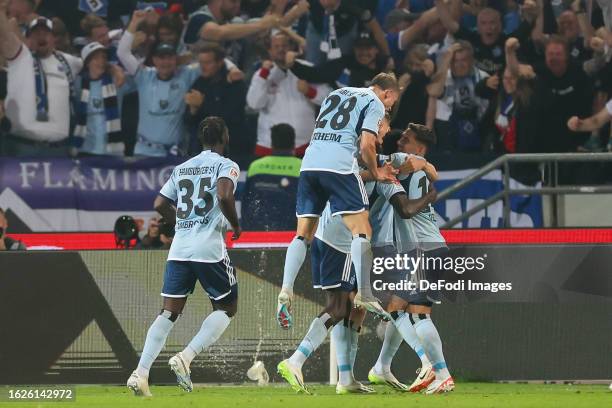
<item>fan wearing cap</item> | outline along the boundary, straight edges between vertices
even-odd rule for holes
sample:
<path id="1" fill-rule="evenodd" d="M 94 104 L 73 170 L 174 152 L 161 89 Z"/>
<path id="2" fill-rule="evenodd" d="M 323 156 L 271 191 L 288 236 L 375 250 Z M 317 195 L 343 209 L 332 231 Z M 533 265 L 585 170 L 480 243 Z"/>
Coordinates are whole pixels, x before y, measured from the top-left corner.
<path id="1" fill-rule="evenodd" d="M 81 59 L 55 50 L 52 21 L 44 17 L 38 17 L 29 24 L 25 41 L 21 41 L 10 28 L 6 13 L 7 0 L 1 0 L 0 5 L 0 45 L 3 56 L 7 59 L 7 95 L 5 103 L 7 116 L 13 125 L 12 132 L 5 140 L 5 154 L 16 156 L 66 155 L 68 151 L 68 141 L 71 112 L 70 105 L 74 90 L 74 80 L 82 65 Z"/>
<path id="2" fill-rule="evenodd" d="M 306 61 L 296 59 L 297 55 L 295 52 L 287 52 L 286 57 L 286 66 L 299 78 L 311 83 L 327 83 L 334 88 L 338 88 L 347 86 L 356 87 L 367 87 L 371 79 L 380 72 L 387 70 L 387 57 L 379 54 L 380 52 L 371 34 L 367 31 L 362 31 L 353 44 L 353 52 L 340 58 L 322 64 L 318 66 L 314 66 Z"/>
<path id="3" fill-rule="evenodd" d="M 121 69 L 115 65 L 108 62 L 108 48 L 97 42 L 92 42 L 83 47 L 81 54 L 84 66 L 76 81 L 75 122 L 74 136 L 81 155 L 97 155 L 114 154 L 123 155 L 124 148 L 121 137 L 121 125 L 120 116 L 122 99 L 128 87 L 124 85 L 124 76 Z"/>
<path id="4" fill-rule="evenodd" d="M 117 54 L 129 77 L 132 77 L 139 94 L 139 120 L 137 132 L 137 142 L 134 151 L 135 155 L 161 157 L 178 154 L 178 145 L 185 142 L 185 131 L 183 117 L 186 107 L 184 96 L 200 73 L 200 67 L 196 64 L 182 66 L 178 65 L 176 50 L 173 45 L 161 43 L 156 46 L 153 53 L 153 67 L 147 67 L 141 64 L 132 53 L 131 49 L 136 29 L 147 13 L 140 10 L 136 10 L 128 27 L 121 39 L 118 46 Z"/>

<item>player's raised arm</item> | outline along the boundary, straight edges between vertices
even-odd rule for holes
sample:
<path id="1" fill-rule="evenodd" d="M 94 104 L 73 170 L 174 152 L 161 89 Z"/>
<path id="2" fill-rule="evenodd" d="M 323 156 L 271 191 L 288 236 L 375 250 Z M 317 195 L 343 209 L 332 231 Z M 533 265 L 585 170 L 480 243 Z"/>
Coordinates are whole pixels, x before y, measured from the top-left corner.
<path id="1" fill-rule="evenodd" d="M 217 197 L 221 211 L 231 225 L 233 231 L 232 240 L 235 240 L 239 238 L 241 234 L 241 228 L 239 224 L 238 217 L 235 205 L 234 188 L 234 182 L 229 178 L 222 177 L 218 180 L 217 191 Z"/>
<path id="2" fill-rule="evenodd" d="M 374 179 L 374 180 L 387 183 L 394 182 L 396 179 L 395 174 L 398 172 L 390 166 L 384 166 L 378 169 L 376 149 L 376 136 L 372 133 L 368 131 L 363 131 L 361 135 L 360 149 L 361 151 L 361 157 L 366 166 Z"/>

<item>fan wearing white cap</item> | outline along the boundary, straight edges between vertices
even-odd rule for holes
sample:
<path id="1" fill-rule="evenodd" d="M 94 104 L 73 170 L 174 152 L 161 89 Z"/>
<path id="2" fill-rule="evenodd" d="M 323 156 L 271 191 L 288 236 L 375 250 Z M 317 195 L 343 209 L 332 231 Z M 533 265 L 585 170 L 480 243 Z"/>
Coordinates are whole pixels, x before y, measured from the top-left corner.
<path id="1" fill-rule="evenodd" d="M 82 66 L 81 59 L 55 50 L 52 31 L 53 26 L 52 21 L 44 17 L 37 17 L 29 23 L 26 33 L 26 38 L 23 42 L 12 30 L 7 17 L 7 0 L 0 0 L 0 51 L 7 60 L 7 96 L 5 102 L 7 116 L 13 125 L 11 133 L 5 140 L 5 154 L 13 156 L 67 155 L 68 151 L 68 141 L 71 112 L 71 98 L 74 94 L 74 80 Z"/>
<path id="2" fill-rule="evenodd" d="M 75 120 L 75 126 L 74 133 L 75 141 L 81 155 L 97 155 L 112 154 L 123 155 L 124 145 L 122 140 L 120 116 L 122 99 L 127 87 L 124 86 L 125 78 L 120 68 L 108 62 L 108 49 L 98 42 L 92 42 L 83 47 L 81 54 L 84 66 L 76 81 Z"/>

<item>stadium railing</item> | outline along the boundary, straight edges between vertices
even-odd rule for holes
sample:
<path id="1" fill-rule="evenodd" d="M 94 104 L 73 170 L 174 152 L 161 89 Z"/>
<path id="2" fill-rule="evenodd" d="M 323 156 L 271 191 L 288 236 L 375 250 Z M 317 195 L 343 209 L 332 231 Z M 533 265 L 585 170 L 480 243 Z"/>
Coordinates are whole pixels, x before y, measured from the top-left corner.
<path id="1" fill-rule="evenodd" d="M 439 193 L 436 201 L 441 201 L 449 197 L 456 192 L 482 178 L 492 171 L 502 169 L 503 177 L 503 189 L 482 202 L 443 224 L 441 228 L 450 228 L 488 207 L 498 201 L 503 199 L 503 224 L 505 228 L 510 228 L 510 196 L 515 195 L 552 195 L 553 216 L 552 227 L 558 227 L 558 198 L 560 194 L 586 194 L 603 193 L 608 194 L 612 193 L 612 185 L 559 185 L 559 163 L 594 162 L 612 162 L 612 153 L 528 153 L 526 154 L 508 154 L 501 156 L 479 169 L 469 176 Z M 510 165 L 514 163 L 534 163 L 540 165 L 540 169 L 546 176 L 546 185 L 540 187 L 510 188 Z"/>

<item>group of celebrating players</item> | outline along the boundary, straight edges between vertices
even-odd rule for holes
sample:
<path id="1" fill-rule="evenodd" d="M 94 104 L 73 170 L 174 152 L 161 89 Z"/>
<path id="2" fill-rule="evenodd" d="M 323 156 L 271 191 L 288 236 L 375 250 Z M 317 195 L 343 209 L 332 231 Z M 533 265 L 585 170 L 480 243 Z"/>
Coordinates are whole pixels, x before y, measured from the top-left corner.
<path id="1" fill-rule="evenodd" d="M 278 373 L 298 392 L 309 393 L 302 374 L 302 366 L 311 354 L 323 343 L 330 332 L 335 342 L 339 377 L 336 389 L 337 394 L 373 393 L 374 389 L 356 381 L 353 370 L 358 348 L 359 332 L 367 310 L 388 321 L 380 355 L 367 376 L 371 384 L 385 384 L 397 390 L 433 394 L 453 391 L 454 382 L 446 366 L 440 337 L 430 317 L 433 303 L 439 303 L 439 294 L 434 291 L 413 290 L 373 293 L 369 279 L 374 257 L 393 257 L 397 254 L 416 256 L 443 257 L 448 248 L 436 224 L 431 204 L 437 196 L 432 183 L 437 177 L 436 169 L 423 158 L 435 140 L 432 130 L 412 123 L 405 131 L 390 131 L 388 112 L 399 97 L 398 82 L 392 74 L 381 73 L 374 78 L 368 88 L 345 87 L 331 92 L 322 104 L 311 140 L 301 166 L 296 205 L 297 233 L 287 249 L 282 286 L 278 299 L 277 321 L 284 330 L 292 326 L 293 284 L 311 246 L 313 287 L 325 290 L 327 304 L 313 320 L 307 333 L 293 354 L 278 364 Z M 237 285 L 235 273 L 224 244 L 224 232 L 229 225 L 233 232 L 232 239 L 238 239 L 241 231 L 233 199 L 240 170 L 236 164 L 222 155 L 230 137 L 221 118 L 208 117 L 200 125 L 199 134 L 203 147 L 202 153 L 177 166 L 155 201 L 154 207 L 166 220 L 176 219 L 176 233 L 168 256 L 162 292 L 163 308 L 149 329 L 138 366 L 127 381 L 127 386 L 137 395 L 151 396 L 148 383 L 149 370 L 164 346 L 167 337 L 182 311 L 198 280 L 211 300 L 213 310 L 204 320 L 200 329 L 185 349 L 170 358 L 169 363 L 180 387 L 189 392 L 193 388 L 189 367 L 194 357 L 219 339 L 237 310 Z M 422 364 L 411 387 L 401 383 L 391 372 L 391 363 L 403 340 L 418 354 Z M 389 282 L 435 280 L 436 271 L 393 269 L 384 274 Z"/>

